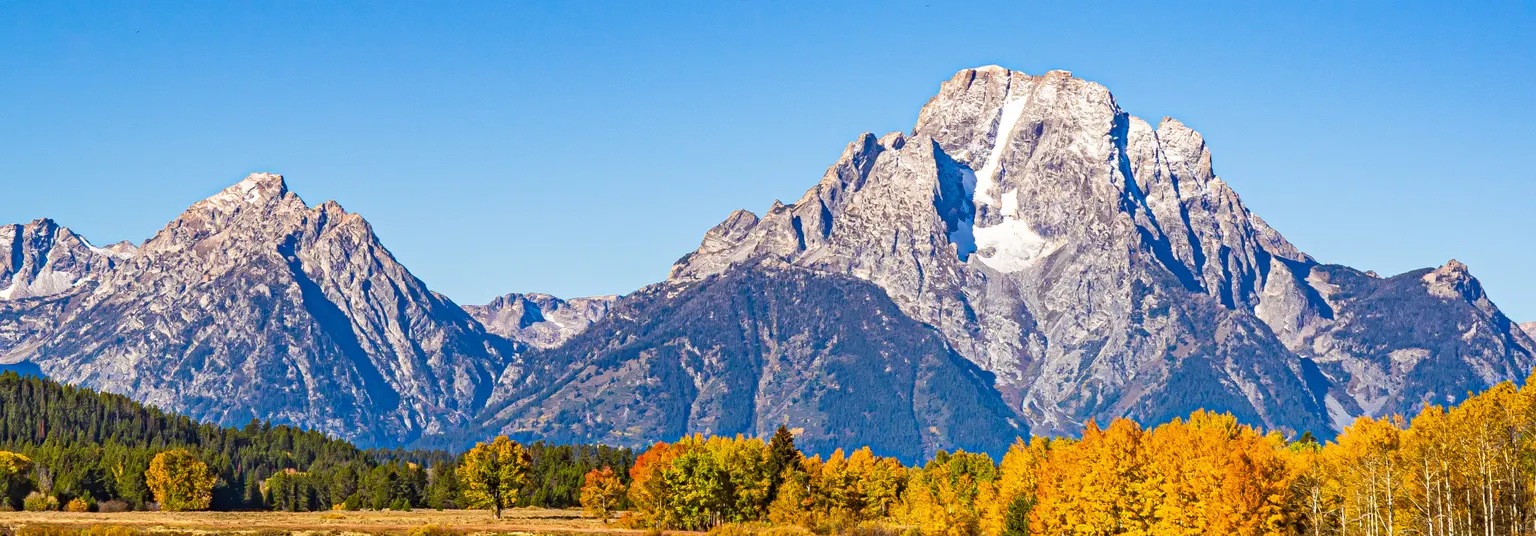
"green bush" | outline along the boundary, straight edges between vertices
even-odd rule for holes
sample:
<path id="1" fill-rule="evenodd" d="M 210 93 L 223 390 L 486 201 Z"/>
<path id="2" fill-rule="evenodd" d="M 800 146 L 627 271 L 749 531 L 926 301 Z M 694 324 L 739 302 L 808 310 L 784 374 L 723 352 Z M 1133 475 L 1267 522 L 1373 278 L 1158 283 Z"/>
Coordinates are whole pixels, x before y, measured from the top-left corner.
<path id="1" fill-rule="evenodd" d="M 23 501 L 24 510 L 29 511 L 51 511 L 59 509 L 59 502 L 56 497 L 38 492 L 32 492 L 25 497 Z"/>

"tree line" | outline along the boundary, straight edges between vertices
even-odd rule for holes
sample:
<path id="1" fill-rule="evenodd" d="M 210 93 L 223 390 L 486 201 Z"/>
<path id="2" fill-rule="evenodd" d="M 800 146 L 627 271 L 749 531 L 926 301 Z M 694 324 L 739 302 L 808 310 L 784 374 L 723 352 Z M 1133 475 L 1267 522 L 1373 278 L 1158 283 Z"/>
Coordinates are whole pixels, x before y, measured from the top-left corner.
<path id="1" fill-rule="evenodd" d="M 789 526 L 832 534 L 876 528 L 949 536 L 1228 534 L 1338 536 L 1454 536 L 1536 534 L 1536 386 L 1503 383 L 1453 406 L 1427 405 L 1415 416 L 1361 417 L 1326 444 L 1305 435 L 1291 439 L 1238 422 L 1232 415 L 1203 411 L 1151 428 L 1120 418 L 1101 426 L 1090 420 L 1078 438 L 1019 438 L 998 461 L 985 453 L 941 452 L 924 464 L 910 467 L 865 448 L 808 456 L 796 447 L 793 432 L 781 427 L 771 439 L 693 435 L 655 444 L 640 454 L 601 446 L 524 445 L 501 436 L 456 456 L 440 451 L 365 451 L 312 432 L 258 423 L 237 429 L 202 425 L 115 397 L 8 374 L 0 376 L 0 501 L 8 508 L 90 508 L 89 500 L 121 501 L 125 507 L 315 509 L 338 508 L 486 508 L 494 513 L 515 506 L 580 506 L 605 521 L 621 509 L 618 522 L 631 527 L 694 530 Z"/>
<path id="2" fill-rule="evenodd" d="M 1480 536 L 1536 534 L 1536 388 L 1528 380 L 1523 388 L 1506 382 L 1451 407 L 1427 405 L 1415 417 L 1358 418 L 1333 440 L 1322 444 L 1306 434 L 1294 439 L 1239 423 L 1232 415 L 1203 411 L 1149 429 L 1122 418 L 1101 426 L 1090 420 L 1078 438 L 1020 438 L 999 461 L 984 453 L 942 452 L 921 466 L 909 467 L 864 448 L 823 457 L 803 455 L 783 428 L 770 440 L 692 436 L 670 443 L 658 443 L 641 454 L 633 466 L 627 495 L 633 508 L 620 521 L 634 527 L 695 530 L 794 525 L 827 534 L 876 527 L 946 536 L 993 535 L 1145 535 Z"/>
<path id="3" fill-rule="evenodd" d="M 457 473 L 462 456 L 439 450 L 366 450 L 318 432 L 253 420 L 244 427 L 223 427 L 199 422 L 134 402 L 126 397 L 60 384 L 49 379 L 6 372 L 0 375 L 0 509 L 59 509 L 74 504 L 87 509 L 142 509 L 162 506 L 146 476 L 159 456 L 175 469 L 202 464 L 211 480 L 206 510 L 283 510 L 455 508 L 467 505 Z M 623 472 L 624 481 L 635 454 L 628 449 L 594 445 L 552 445 L 539 442 L 524 447 L 529 453 L 528 485 L 519 490 L 520 504 L 554 507 L 577 507 L 587 471 L 609 466 Z M 163 457 L 169 452 L 184 452 L 189 456 Z"/>

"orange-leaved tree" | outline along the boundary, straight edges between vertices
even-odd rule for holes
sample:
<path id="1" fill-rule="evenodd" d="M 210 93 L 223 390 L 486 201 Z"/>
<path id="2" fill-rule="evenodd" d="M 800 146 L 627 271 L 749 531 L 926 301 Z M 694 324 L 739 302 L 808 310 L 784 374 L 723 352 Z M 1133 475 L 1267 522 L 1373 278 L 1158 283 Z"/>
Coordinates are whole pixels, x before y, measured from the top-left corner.
<path id="1" fill-rule="evenodd" d="M 580 497 L 581 504 L 588 515 L 601 519 L 606 525 L 612 512 L 618 505 L 625 493 L 625 487 L 611 467 L 606 466 L 600 469 L 592 469 L 584 476 L 584 484 L 581 490 Z"/>

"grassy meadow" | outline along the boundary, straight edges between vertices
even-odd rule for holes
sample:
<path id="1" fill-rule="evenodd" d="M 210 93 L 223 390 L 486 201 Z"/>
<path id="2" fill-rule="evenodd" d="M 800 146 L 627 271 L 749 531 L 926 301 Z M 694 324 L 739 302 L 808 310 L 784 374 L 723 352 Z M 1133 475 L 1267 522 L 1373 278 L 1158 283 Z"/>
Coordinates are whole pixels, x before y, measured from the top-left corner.
<path id="1" fill-rule="evenodd" d="M 456 534 L 594 534 L 638 534 L 642 531 L 622 529 L 615 524 L 582 517 L 580 509 L 513 508 L 505 511 L 500 521 L 485 510 L 451 510 L 288 512 L 251 511 L 247 512 L 127 512 L 115 513 L 46 511 L 42 512 L 0 512 L 0 532 L 12 536 L 131 536 L 135 534 L 186 534 L 207 535 L 240 533 L 267 536 L 281 533 L 343 535 L 406 535 L 412 533 L 448 536 Z M 422 527 L 433 528 L 430 532 L 421 531 Z"/>

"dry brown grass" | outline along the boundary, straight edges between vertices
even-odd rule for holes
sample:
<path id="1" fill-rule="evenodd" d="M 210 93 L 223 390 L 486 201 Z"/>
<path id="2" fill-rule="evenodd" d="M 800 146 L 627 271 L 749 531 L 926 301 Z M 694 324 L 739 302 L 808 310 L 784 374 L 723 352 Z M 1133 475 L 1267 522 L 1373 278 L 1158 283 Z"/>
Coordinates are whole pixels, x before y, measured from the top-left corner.
<path id="1" fill-rule="evenodd" d="M 146 533 L 180 533 L 208 535 L 222 533 L 256 533 L 266 531 L 288 532 L 301 535 L 404 535 L 419 527 L 433 525 L 452 533 L 475 534 L 616 534 L 641 535 L 642 531 L 624 529 L 592 519 L 583 518 L 579 510 L 517 508 L 504 511 L 504 518 L 498 521 L 486 510 L 418 510 L 407 512 L 385 511 L 279 512 L 131 512 L 111 513 L 89 512 L 0 512 L 0 527 L 7 534 L 15 534 L 17 529 L 28 526 L 82 529 L 98 526 L 125 527 Z"/>

